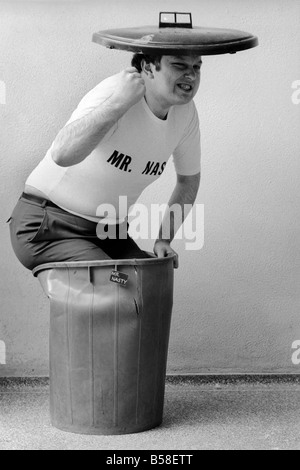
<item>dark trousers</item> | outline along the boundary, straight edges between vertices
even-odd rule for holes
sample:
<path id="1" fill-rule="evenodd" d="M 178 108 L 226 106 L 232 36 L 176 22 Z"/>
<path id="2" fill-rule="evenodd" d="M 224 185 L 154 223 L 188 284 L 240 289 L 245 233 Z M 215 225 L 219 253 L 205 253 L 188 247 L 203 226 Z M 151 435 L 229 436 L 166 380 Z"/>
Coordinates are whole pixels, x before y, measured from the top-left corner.
<path id="1" fill-rule="evenodd" d="M 32 270 L 39 265 L 46 263 L 68 261 L 89 261 L 94 260 L 148 258 L 151 256 L 140 249 L 127 232 L 128 228 L 126 223 L 124 239 L 124 226 L 117 227 L 116 236 L 112 238 L 100 239 L 97 234 L 97 224 L 63 210 L 51 202 L 44 199 L 22 193 L 8 221 L 10 229 L 12 247 L 19 261 L 27 268 Z"/>

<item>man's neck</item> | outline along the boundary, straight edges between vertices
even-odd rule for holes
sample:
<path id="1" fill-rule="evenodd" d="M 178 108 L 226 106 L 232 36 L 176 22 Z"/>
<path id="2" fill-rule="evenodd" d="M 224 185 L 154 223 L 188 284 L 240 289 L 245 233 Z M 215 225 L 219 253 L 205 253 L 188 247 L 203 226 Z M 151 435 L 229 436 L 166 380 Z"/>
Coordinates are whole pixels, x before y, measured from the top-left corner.
<path id="1" fill-rule="evenodd" d="M 161 103 L 159 103 L 154 100 L 146 93 L 145 98 L 145 100 L 149 108 L 155 116 L 162 120 L 166 120 L 170 108 L 166 109 L 161 106 Z"/>

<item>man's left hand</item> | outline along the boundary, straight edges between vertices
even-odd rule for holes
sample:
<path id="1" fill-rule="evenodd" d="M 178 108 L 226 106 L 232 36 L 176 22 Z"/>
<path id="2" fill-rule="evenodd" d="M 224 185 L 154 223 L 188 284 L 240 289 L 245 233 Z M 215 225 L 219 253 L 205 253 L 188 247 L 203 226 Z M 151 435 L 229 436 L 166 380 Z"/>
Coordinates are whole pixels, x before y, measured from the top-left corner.
<path id="1" fill-rule="evenodd" d="M 176 270 L 179 266 L 178 258 L 178 254 L 172 249 L 169 242 L 163 240 L 159 240 L 155 242 L 154 249 L 153 248 L 154 253 L 158 258 L 162 258 L 172 254 L 172 255 L 176 256 L 174 258 L 174 267 Z"/>

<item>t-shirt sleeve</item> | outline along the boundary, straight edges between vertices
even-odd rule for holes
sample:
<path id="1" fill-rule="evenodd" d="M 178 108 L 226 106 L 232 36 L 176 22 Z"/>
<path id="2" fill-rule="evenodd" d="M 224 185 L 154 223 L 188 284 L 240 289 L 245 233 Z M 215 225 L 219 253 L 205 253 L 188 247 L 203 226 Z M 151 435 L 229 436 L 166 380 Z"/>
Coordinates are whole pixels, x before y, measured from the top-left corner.
<path id="1" fill-rule="evenodd" d="M 183 136 L 173 153 L 173 159 L 176 172 L 179 174 L 188 176 L 199 173 L 201 169 L 201 157 L 200 134 L 200 128 L 198 114 L 195 104 L 191 101 L 191 110 L 186 128 Z"/>

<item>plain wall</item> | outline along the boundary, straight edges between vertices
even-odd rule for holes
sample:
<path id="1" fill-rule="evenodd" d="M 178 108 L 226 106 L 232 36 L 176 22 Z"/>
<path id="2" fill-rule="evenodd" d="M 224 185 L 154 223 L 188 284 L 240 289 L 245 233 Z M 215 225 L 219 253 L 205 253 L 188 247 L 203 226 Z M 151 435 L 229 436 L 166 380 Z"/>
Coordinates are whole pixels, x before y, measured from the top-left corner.
<path id="1" fill-rule="evenodd" d="M 235 54 L 203 57 L 202 83 L 195 101 L 199 112 L 202 137 L 202 180 L 197 202 L 205 207 L 205 241 L 202 250 L 186 251 L 184 240 L 175 240 L 173 247 L 180 255 L 180 268 L 175 273 L 175 293 L 168 366 L 168 373 L 227 373 L 300 372 L 300 366 L 292 358 L 294 341 L 300 340 L 299 239 L 300 106 L 292 102 L 292 83 L 300 79 L 300 3 L 296 0 L 214 0 L 158 1 L 144 2 L 136 0 L 70 1 L 10 1 L 0 1 L 0 131 L 1 197 L 0 216 L 1 272 L 0 340 L 1 344 L 0 376 L 48 375 L 48 348 L 49 304 L 36 278 L 17 261 L 11 247 L 6 222 L 23 188 L 27 176 L 43 157 L 59 130 L 65 123 L 83 95 L 103 79 L 126 67 L 132 55 L 121 51 L 111 51 L 91 42 L 92 33 L 101 29 L 158 23 L 158 11 L 191 11 L 195 25 L 246 30 L 258 35 L 260 47 Z M 162 177 L 142 195 L 140 202 L 167 202 L 175 183 L 174 169 L 171 162 Z M 141 246 L 151 250 L 153 243 L 142 241 Z"/>

